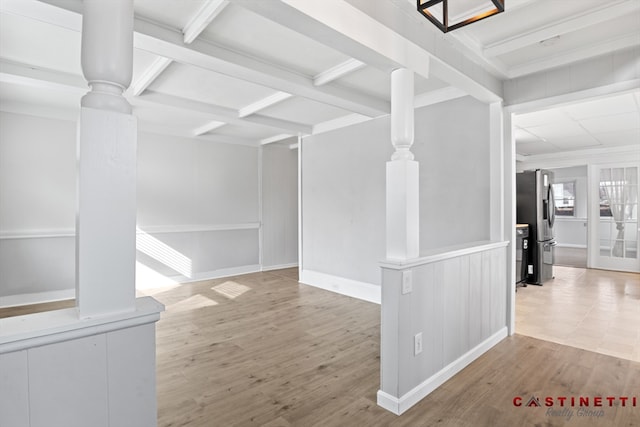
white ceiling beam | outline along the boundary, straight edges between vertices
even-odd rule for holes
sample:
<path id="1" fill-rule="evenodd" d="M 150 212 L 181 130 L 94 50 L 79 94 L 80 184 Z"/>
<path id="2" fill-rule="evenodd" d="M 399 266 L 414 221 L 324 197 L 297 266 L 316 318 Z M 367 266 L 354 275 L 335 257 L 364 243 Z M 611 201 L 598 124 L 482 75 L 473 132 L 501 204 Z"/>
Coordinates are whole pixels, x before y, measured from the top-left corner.
<path id="1" fill-rule="evenodd" d="M 590 9 L 579 15 L 566 19 L 556 21 L 537 29 L 487 46 L 484 50 L 484 55 L 488 57 L 494 57 L 520 49 L 540 42 L 547 39 L 579 30 L 612 19 L 628 14 L 640 9 L 640 1 L 634 0 L 617 0 L 613 1 L 608 1 L 600 7 Z"/>
<path id="2" fill-rule="evenodd" d="M 133 105 L 150 104 L 157 106 L 195 111 L 206 113 L 215 120 L 238 125 L 273 129 L 288 132 L 310 134 L 312 129 L 310 125 L 254 114 L 244 118 L 239 118 L 236 110 L 228 108 L 163 94 L 147 90 L 142 96 L 129 98 L 129 102 Z M 88 86 L 85 80 L 80 76 L 54 70 L 41 68 L 0 58 L 0 81 L 8 83 L 28 86 L 32 87 L 76 92 L 81 95 L 88 91 Z"/>
<path id="3" fill-rule="evenodd" d="M 183 30 L 184 38 L 184 43 L 189 44 L 198 37 L 201 33 L 219 14 L 229 4 L 227 0 L 208 0 L 191 19 Z M 167 57 L 159 56 L 149 67 L 131 86 L 131 91 L 134 96 L 139 96 L 151 83 L 157 79 L 160 75 L 173 61 Z"/>
<path id="4" fill-rule="evenodd" d="M 248 105 L 239 109 L 238 116 L 241 118 L 246 117 L 259 111 L 267 108 L 283 101 L 291 97 L 292 95 L 288 93 L 284 92 L 277 92 L 273 94 Z"/>
<path id="5" fill-rule="evenodd" d="M 295 135 L 287 134 L 280 134 L 271 137 L 260 140 L 260 144 L 262 145 L 266 145 L 284 140 L 292 137 Z"/>
<path id="6" fill-rule="evenodd" d="M 501 79 L 505 79 L 509 77 L 507 68 L 501 61 L 496 58 L 489 58 L 485 56 L 483 46 L 475 38 L 464 32 L 450 32 L 449 35 L 451 43 L 468 57 L 471 58 L 495 76 L 499 77 Z"/>
<path id="7" fill-rule="evenodd" d="M 459 98 L 467 95 L 464 91 L 452 86 L 443 88 L 421 94 L 414 97 L 414 108 L 419 108 L 443 102 Z"/>
<path id="8" fill-rule="evenodd" d="M 2 58 L 0 58 L 0 81 L 7 83 L 15 84 L 37 88 L 67 91 L 74 91 L 78 93 L 86 93 L 89 89 L 87 82 L 82 77 L 67 73 L 49 69 L 36 67 Z"/>
<path id="9" fill-rule="evenodd" d="M 514 78 L 551 68 L 569 64 L 578 61 L 630 47 L 640 45 L 640 34 L 636 33 L 629 35 L 602 41 L 579 49 L 575 49 L 569 52 L 562 53 L 552 56 L 546 57 L 542 60 L 534 61 L 514 67 L 509 71 L 510 76 Z"/>
<path id="10" fill-rule="evenodd" d="M 212 131 L 221 127 L 225 125 L 227 123 L 223 122 L 214 120 L 207 123 L 193 130 L 193 135 L 195 136 L 199 136 Z"/>
<path id="11" fill-rule="evenodd" d="M 236 110 L 225 107 L 205 103 L 175 96 L 163 94 L 151 91 L 147 91 L 141 96 L 135 99 L 136 102 L 149 102 L 169 107 L 201 112 L 207 114 L 214 120 L 244 126 L 254 126 L 267 127 L 287 132 L 310 134 L 312 128 L 308 125 L 270 117 L 254 114 L 240 119 Z"/>
<path id="12" fill-rule="evenodd" d="M 45 2 L 33 0 L 3 0 L 0 4 L 2 12 L 6 12 L 30 18 L 75 31 L 80 32 L 82 28 L 81 3 L 74 3 L 70 5 L 78 9 L 72 10 L 60 7 L 61 1 L 57 3 L 53 1 L 45 3 Z"/>
<path id="13" fill-rule="evenodd" d="M 229 3 L 227 0 L 208 0 L 199 10 L 188 23 L 183 30 L 183 39 L 184 43 L 189 44 L 193 42 L 204 30 L 224 9 Z"/>
<path id="14" fill-rule="evenodd" d="M 139 126 L 139 131 L 149 133 L 153 133 L 163 135 L 169 135 L 184 138 L 194 139 L 202 141 L 204 140 L 219 143 L 255 147 L 259 146 L 259 141 L 251 139 L 236 137 L 232 137 L 224 135 L 207 135 L 195 136 L 189 133 L 180 130 L 170 126 L 165 126 L 156 124 L 142 123 Z"/>
<path id="15" fill-rule="evenodd" d="M 271 20 L 320 42 L 328 46 L 339 50 L 349 57 L 359 60 L 384 72 L 389 73 L 400 65 L 376 50 L 362 45 L 347 37 L 329 30 L 319 22 L 281 1 L 230 0 L 231 2 Z M 326 0 L 308 3 L 315 3 L 324 4 Z M 387 42 L 382 36 L 379 42 Z"/>
<path id="16" fill-rule="evenodd" d="M 315 87 L 311 79 L 294 72 L 282 68 L 197 39 L 189 46 L 183 45 L 181 40 L 176 40 L 176 34 L 170 30 L 148 22 L 136 20 L 135 25 L 134 44 L 138 48 L 171 58 L 179 62 L 216 72 L 235 78 L 313 100 L 347 110 L 367 115 L 371 117 L 390 113 L 390 102 L 345 88 L 334 88 L 329 86 Z"/>
<path id="17" fill-rule="evenodd" d="M 296 134 L 300 133 L 305 134 L 311 133 L 312 127 L 311 125 L 290 121 L 282 119 L 278 119 L 271 117 L 258 114 L 253 114 L 242 119 L 244 123 L 250 123 L 254 125 L 258 125 L 275 129 L 283 130 L 287 132 L 293 132 Z"/>
<path id="18" fill-rule="evenodd" d="M 166 57 L 183 64 L 194 66 L 294 95 L 303 97 L 349 111 L 355 112 L 372 117 L 390 113 L 390 102 L 352 89 L 334 87 L 330 85 L 314 86 L 312 79 L 278 65 L 274 65 L 211 43 L 196 39 L 189 45 L 185 44 L 182 33 L 138 17 L 134 21 L 134 47 L 157 55 Z M 62 8 L 70 12 L 79 13 L 82 9 L 82 0 L 39 0 Z M 45 14 L 44 22 L 50 22 Z M 265 2 L 274 5 L 280 2 Z"/>
<path id="19" fill-rule="evenodd" d="M 3 100 L 0 104 L 0 111 L 17 114 L 25 115 L 48 118 L 67 121 L 76 121 L 80 110 L 79 102 L 77 108 L 65 108 L 58 106 L 34 104 L 29 102 L 25 102 L 17 100 Z"/>
<path id="20" fill-rule="evenodd" d="M 348 56 L 389 72 L 394 68 L 405 67 L 425 78 L 435 77 L 450 85 L 458 87 L 482 102 L 495 102 L 501 100 L 502 90 L 502 82 L 479 67 L 463 71 L 439 56 L 437 50 L 438 44 L 430 51 L 414 43 L 344 0 L 327 0 L 319 1 L 297 0 L 262 1 L 246 0 L 229 0 L 233 3 L 240 5 L 271 20 L 340 51 Z M 384 5 L 390 7 L 400 6 L 410 8 L 403 0 L 399 5 Z"/>
<path id="21" fill-rule="evenodd" d="M 370 118 L 359 114 L 354 113 L 340 117 L 317 124 L 313 126 L 313 135 L 322 133 L 364 122 L 371 119 Z"/>
<path id="22" fill-rule="evenodd" d="M 351 58 L 346 61 L 320 73 L 316 75 L 313 79 L 315 86 L 320 86 L 340 78 L 348 74 L 363 68 L 366 64 L 354 58 Z"/>
<path id="23" fill-rule="evenodd" d="M 139 77 L 131 86 L 130 90 L 132 95 L 137 96 L 141 95 L 156 78 L 172 63 L 171 59 L 163 57 L 158 57 Z"/>

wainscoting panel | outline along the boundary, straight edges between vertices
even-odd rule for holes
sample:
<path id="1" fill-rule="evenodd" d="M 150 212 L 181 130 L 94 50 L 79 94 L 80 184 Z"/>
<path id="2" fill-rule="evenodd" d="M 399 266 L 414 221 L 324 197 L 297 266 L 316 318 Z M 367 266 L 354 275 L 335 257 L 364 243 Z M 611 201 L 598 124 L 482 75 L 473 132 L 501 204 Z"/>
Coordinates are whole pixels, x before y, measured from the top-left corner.
<path id="1" fill-rule="evenodd" d="M 490 242 L 456 248 L 427 256 L 406 264 L 383 263 L 381 360 L 382 367 L 381 389 L 379 393 L 379 404 L 395 413 L 401 413 L 421 399 L 498 342 L 507 335 L 507 323 L 506 302 L 509 290 L 506 281 L 506 242 Z M 402 292 L 403 275 L 411 274 L 412 284 L 411 292 Z M 416 354 L 415 341 L 418 334 L 422 334 L 422 351 Z"/>

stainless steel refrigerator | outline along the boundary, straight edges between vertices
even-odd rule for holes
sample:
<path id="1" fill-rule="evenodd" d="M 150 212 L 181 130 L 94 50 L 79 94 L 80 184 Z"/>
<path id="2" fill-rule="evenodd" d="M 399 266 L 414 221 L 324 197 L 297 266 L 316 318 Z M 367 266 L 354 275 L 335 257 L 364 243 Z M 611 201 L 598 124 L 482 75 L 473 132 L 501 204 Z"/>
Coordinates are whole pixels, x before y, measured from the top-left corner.
<path id="1" fill-rule="evenodd" d="M 555 206 L 553 192 L 553 172 L 546 170 L 534 170 L 516 174 L 517 208 L 517 223 L 529 225 L 529 238 L 530 244 L 527 265 L 527 283 L 541 285 L 547 280 L 553 278 L 554 250 L 555 243 L 553 229 L 555 218 Z"/>

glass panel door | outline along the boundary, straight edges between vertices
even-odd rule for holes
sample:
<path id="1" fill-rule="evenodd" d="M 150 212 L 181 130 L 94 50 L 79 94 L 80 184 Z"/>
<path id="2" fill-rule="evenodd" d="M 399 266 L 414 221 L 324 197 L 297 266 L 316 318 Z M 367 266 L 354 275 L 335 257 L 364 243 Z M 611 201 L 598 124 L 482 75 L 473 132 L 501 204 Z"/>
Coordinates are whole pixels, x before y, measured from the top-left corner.
<path id="1" fill-rule="evenodd" d="M 640 272 L 640 261 L 638 247 L 638 211 L 639 189 L 638 180 L 640 169 L 639 165 L 616 165 L 616 167 L 595 166 L 592 170 L 592 183 L 591 194 L 597 196 L 590 199 L 594 201 L 591 211 L 595 226 L 592 230 L 591 242 L 597 245 L 597 250 L 591 250 L 592 267 L 599 268 Z"/>

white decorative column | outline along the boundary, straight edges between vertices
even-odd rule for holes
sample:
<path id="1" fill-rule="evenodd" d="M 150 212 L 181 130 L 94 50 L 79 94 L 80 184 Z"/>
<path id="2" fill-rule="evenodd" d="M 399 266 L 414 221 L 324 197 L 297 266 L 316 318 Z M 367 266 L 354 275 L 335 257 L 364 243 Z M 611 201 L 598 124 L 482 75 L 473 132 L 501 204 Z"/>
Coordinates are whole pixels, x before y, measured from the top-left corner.
<path id="1" fill-rule="evenodd" d="M 0 426 L 31 427 L 66 426 L 90 426 L 94 427 L 137 426 L 157 426 L 155 325 L 164 307 L 151 297 L 135 298 L 136 174 L 136 121 L 122 92 L 130 83 L 132 71 L 132 48 L 133 0 L 83 0 L 82 67 L 92 89 L 82 100 L 78 134 L 78 200 L 77 223 L 77 308 L 73 308 L 0 319 Z"/>
<path id="2" fill-rule="evenodd" d="M 123 92 L 131 82 L 133 46 L 133 0 L 84 0 L 82 39 L 82 71 L 92 89 L 82 98 L 78 137 L 78 196 L 76 234 L 76 297 L 80 318 L 88 318 L 118 312 L 135 311 L 136 207 L 136 161 L 137 121 L 131 114 L 131 106 L 123 96 Z"/>
<path id="3" fill-rule="evenodd" d="M 414 140 L 414 76 L 412 71 L 405 69 L 395 69 L 391 75 L 391 137 L 395 150 L 390 161 L 386 165 L 386 259 L 405 260 L 418 257 L 419 253 L 419 166 L 410 150 Z"/>
<path id="4" fill-rule="evenodd" d="M 386 166 L 386 262 L 402 265 L 409 260 L 415 260 L 419 255 L 419 165 L 410 150 L 414 140 L 414 76 L 412 71 L 405 69 L 395 69 L 391 75 L 391 138 L 395 151 Z M 406 372 L 407 354 L 413 351 L 412 304 L 413 272 L 411 267 L 395 269 L 386 268 L 383 263 L 382 269 L 381 298 L 381 346 L 380 350 L 381 372 L 381 383 L 377 398 L 379 405 L 397 414 L 401 413 L 399 402 L 401 398 L 402 373 Z"/>

